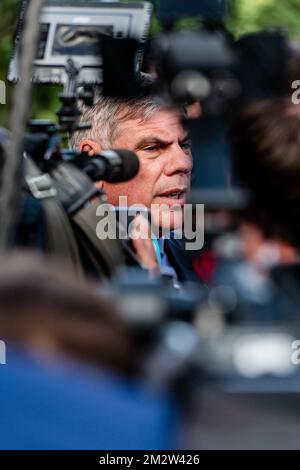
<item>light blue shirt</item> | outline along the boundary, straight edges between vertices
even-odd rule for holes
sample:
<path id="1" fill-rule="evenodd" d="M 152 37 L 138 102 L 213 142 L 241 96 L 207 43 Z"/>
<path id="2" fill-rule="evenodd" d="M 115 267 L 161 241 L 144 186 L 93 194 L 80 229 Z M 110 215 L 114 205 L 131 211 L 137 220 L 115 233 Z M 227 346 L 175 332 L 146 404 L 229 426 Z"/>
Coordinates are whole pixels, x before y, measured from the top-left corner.
<path id="1" fill-rule="evenodd" d="M 153 242 L 156 252 L 161 275 L 166 276 L 172 279 L 174 286 L 175 287 L 179 288 L 178 279 L 175 269 L 172 267 L 164 250 L 164 244 L 165 240 L 164 237 L 158 238 L 160 239 L 153 238 Z"/>

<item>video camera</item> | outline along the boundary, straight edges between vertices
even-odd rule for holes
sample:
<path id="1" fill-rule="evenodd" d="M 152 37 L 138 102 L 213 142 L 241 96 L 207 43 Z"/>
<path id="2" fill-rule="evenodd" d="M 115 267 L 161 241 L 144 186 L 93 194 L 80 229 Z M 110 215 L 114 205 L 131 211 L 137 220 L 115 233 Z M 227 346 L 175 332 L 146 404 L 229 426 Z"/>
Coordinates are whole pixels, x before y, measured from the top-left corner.
<path id="1" fill-rule="evenodd" d="M 10 186 L 6 193 L 7 200 L 14 199 L 15 209 L 10 211 L 10 221 L 18 212 L 14 187 L 24 187 L 26 196 L 32 197 L 46 208 L 52 200 L 52 209 L 46 210 L 47 232 L 53 231 L 53 242 L 60 237 L 55 234 L 55 225 L 61 222 L 61 239 L 63 231 L 67 234 L 65 248 L 69 253 L 72 265 L 76 264 L 80 268 L 82 256 L 81 249 L 96 261 L 96 271 L 102 276 L 111 273 L 113 266 L 123 262 L 123 258 L 116 244 L 110 249 L 116 252 L 111 256 L 106 248 L 99 257 L 100 250 L 95 230 L 91 229 L 90 222 L 94 227 L 97 221 L 95 214 L 89 214 L 88 220 L 77 220 L 89 212 L 88 207 L 90 199 L 98 200 L 100 204 L 107 202 L 104 193 L 93 184 L 101 179 L 116 183 L 133 178 L 138 171 L 139 165 L 138 159 L 133 153 L 126 150 L 107 151 L 90 158 L 83 152 L 78 152 L 62 149 L 59 133 L 71 134 L 75 131 L 89 129 L 89 123 L 79 124 L 80 115 L 79 100 L 87 106 L 92 106 L 94 101 L 95 85 L 100 85 L 103 80 L 103 59 L 102 55 L 103 43 L 108 36 L 131 41 L 138 45 L 134 59 L 134 70 L 138 69 L 141 59 L 141 51 L 140 47 L 148 33 L 151 10 L 151 3 L 124 4 L 117 2 L 76 2 L 48 0 L 38 14 L 40 29 L 38 46 L 31 73 L 31 82 L 37 84 L 60 84 L 64 86 L 63 92 L 58 95 L 62 105 L 57 113 L 59 125 L 43 120 L 29 122 L 25 134 L 25 139 L 21 136 L 24 125 L 20 126 L 15 122 L 20 138 L 18 151 L 10 161 L 20 168 L 19 159 L 19 149 L 23 149 L 25 158 L 22 171 L 18 170 L 19 184 Z M 30 92 L 22 93 L 22 88 L 26 82 L 21 69 L 23 53 L 33 58 L 34 40 L 25 49 L 22 40 L 29 22 L 35 22 L 35 18 L 29 16 L 31 2 L 23 0 L 8 78 L 17 84 L 21 96 L 28 96 Z M 16 120 L 25 113 L 29 114 L 28 110 L 23 109 L 16 116 Z M 3 221 L 8 219 L 7 214 L 3 214 Z M 56 224 L 53 222 L 55 212 L 57 218 Z M 5 203 L 4 212 L 9 205 Z M 5 181 L 10 182 L 10 175 Z M 80 243 L 80 250 L 75 246 Z M 21 180 L 24 174 L 25 183 Z M 22 206 L 19 199 L 18 206 Z"/>
<path id="2" fill-rule="evenodd" d="M 36 83 L 65 84 L 68 78 L 65 69 L 68 58 L 72 58 L 74 65 L 78 71 L 77 81 L 79 85 L 92 84 L 102 84 L 102 74 L 103 65 L 102 50 L 102 42 L 107 35 L 119 39 L 133 39 L 142 44 L 146 39 L 148 35 L 152 6 L 150 2 L 136 3 L 102 2 L 94 0 L 85 1 L 81 0 L 46 0 L 40 15 L 40 35 L 37 55 L 33 63 L 32 74 L 32 80 Z M 28 1 L 24 0 L 22 7 L 14 48 L 13 55 L 8 74 L 8 79 L 14 82 L 20 78 L 18 65 L 21 33 L 24 25 L 24 20 Z M 136 66 L 140 65 L 141 56 L 138 56 Z"/>

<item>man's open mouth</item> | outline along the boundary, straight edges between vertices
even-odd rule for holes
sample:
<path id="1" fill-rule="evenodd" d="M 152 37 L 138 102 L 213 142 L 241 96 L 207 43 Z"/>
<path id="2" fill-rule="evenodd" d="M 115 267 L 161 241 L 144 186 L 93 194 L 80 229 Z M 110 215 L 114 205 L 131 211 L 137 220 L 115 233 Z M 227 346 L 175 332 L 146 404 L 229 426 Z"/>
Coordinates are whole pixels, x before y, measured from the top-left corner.
<path id="1" fill-rule="evenodd" d="M 186 199 L 187 190 L 186 188 L 182 189 L 177 189 L 176 187 L 175 189 L 171 189 L 162 193 L 157 195 L 156 197 L 163 199 L 171 199 L 175 201 L 179 201 L 181 202 Z"/>
<path id="2" fill-rule="evenodd" d="M 175 188 L 156 195 L 156 198 L 160 204 L 175 205 L 181 205 L 185 204 L 186 200 L 187 190 L 186 188 L 183 189 Z"/>

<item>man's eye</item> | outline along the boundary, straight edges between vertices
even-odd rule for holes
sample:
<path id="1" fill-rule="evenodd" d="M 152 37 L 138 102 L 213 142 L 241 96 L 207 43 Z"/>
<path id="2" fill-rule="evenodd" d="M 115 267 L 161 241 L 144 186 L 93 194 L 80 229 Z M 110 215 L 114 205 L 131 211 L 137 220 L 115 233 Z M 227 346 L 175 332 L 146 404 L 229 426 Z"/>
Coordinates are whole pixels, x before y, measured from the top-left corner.
<path id="1" fill-rule="evenodd" d="M 191 149 L 191 142 L 189 141 L 182 143 L 181 147 L 186 150 L 190 151 Z"/>
<path id="2" fill-rule="evenodd" d="M 147 151 L 155 151 L 159 150 L 159 146 L 147 146 L 149 147 L 145 147 L 144 150 Z"/>

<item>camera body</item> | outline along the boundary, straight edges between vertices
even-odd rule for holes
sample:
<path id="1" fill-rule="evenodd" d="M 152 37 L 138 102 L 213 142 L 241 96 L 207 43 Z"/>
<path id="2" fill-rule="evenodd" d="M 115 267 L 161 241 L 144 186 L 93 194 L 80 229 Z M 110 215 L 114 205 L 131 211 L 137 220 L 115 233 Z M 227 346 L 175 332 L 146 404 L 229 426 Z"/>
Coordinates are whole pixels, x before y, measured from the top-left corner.
<path id="1" fill-rule="evenodd" d="M 65 69 L 68 58 L 72 57 L 75 66 L 79 71 L 78 84 L 101 84 L 103 80 L 102 73 L 103 66 L 102 51 L 102 43 L 103 37 L 107 36 L 119 39 L 134 39 L 142 45 L 148 35 L 152 6 L 151 2 L 135 3 L 103 2 L 91 1 L 81 1 L 71 2 L 67 0 L 60 1 L 54 0 L 47 0 L 40 14 L 40 37 L 37 55 L 33 63 L 32 72 L 32 80 L 36 83 L 65 84 L 68 78 Z M 20 39 L 24 24 L 24 18 L 27 4 L 27 0 L 23 1 L 23 7 L 19 21 L 18 32 L 16 36 L 13 54 L 9 69 L 8 80 L 15 82 L 19 79 L 19 59 Z M 142 57 L 139 49 L 136 59 L 136 66 L 139 67 Z"/>

